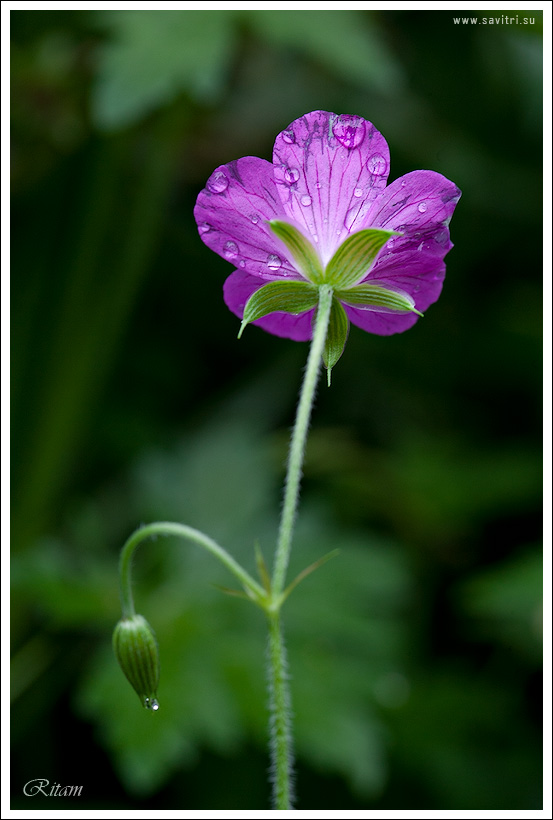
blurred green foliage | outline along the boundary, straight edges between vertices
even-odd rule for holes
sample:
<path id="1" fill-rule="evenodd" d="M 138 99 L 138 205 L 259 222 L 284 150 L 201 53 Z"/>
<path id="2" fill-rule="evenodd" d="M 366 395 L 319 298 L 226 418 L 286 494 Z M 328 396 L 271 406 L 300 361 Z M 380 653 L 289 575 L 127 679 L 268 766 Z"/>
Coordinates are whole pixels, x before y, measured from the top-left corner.
<path id="1" fill-rule="evenodd" d="M 162 669 L 159 714 L 143 711 L 111 654 L 111 631 L 119 616 L 116 567 L 119 547 L 137 524 L 158 518 L 178 519 L 208 532 L 253 570 L 255 541 L 270 558 L 275 538 L 288 434 L 307 348 L 251 329 L 237 342 L 238 323 L 221 302 L 221 285 L 231 268 L 201 245 L 192 216 L 195 197 L 216 165 L 247 154 L 270 158 L 274 136 L 296 117 L 315 108 L 360 114 L 374 122 L 390 143 L 393 178 L 416 168 L 431 168 L 454 180 L 464 193 L 452 223 L 453 249 L 442 298 L 407 335 L 373 338 L 353 329 L 329 391 L 321 388 L 308 450 L 292 575 L 336 546 L 341 554 L 304 581 L 284 608 L 298 745 L 298 808 L 449 809 L 535 809 L 541 806 L 541 240 L 517 241 L 541 225 L 542 13 L 528 26 L 455 25 L 450 12 L 232 11 L 12 11 L 12 438 L 13 808 L 29 808 L 22 785 L 36 777 L 85 786 L 76 808 L 258 809 L 266 805 L 265 633 L 262 617 L 212 585 L 229 583 L 222 569 L 197 549 L 168 539 L 143 546 L 136 562 L 137 604 L 159 635 Z M 53 808 L 46 798 L 37 797 L 32 807 Z"/>

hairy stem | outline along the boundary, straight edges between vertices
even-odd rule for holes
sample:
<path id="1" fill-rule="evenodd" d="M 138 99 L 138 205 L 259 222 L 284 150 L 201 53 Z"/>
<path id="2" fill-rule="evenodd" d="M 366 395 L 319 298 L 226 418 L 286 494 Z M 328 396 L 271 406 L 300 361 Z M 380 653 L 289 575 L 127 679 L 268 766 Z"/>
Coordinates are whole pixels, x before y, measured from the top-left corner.
<path id="1" fill-rule="evenodd" d="M 309 355 L 306 367 L 290 448 L 284 498 L 272 582 L 273 600 L 277 600 L 283 590 L 289 558 L 298 501 L 305 446 L 328 327 L 333 294 L 331 286 L 323 285 L 320 289 L 320 297 Z"/>
<path id="2" fill-rule="evenodd" d="M 284 645 L 279 612 L 268 614 L 269 632 L 269 678 L 270 700 L 270 722 L 271 770 L 273 786 L 273 805 L 275 809 L 284 810 L 291 809 L 293 800 L 292 783 L 293 756 L 290 723 L 290 702 L 288 680 L 286 669 L 286 654 Z"/>

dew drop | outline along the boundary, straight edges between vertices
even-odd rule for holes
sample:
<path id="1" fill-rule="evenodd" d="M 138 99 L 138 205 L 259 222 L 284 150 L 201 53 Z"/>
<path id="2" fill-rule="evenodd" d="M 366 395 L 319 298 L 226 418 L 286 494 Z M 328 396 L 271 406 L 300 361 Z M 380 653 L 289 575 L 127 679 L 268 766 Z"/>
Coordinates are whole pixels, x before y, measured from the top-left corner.
<path id="1" fill-rule="evenodd" d="M 242 269 L 245 268 L 246 262 L 245 264 L 245 260 L 241 259 L 239 263 L 239 267 Z"/>
<path id="2" fill-rule="evenodd" d="M 363 194 L 363 190 L 360 188 L 355 188 L 354 191 L 354 196 L 358 198 L 360 198 Z"/>
<path id="3" fill-rule="evenodd" d="M 252 214 L 250 218 L 251 222 L 254 224 L 258 224 L 259 220 L 259 215 L 257 214 Z"/>
<path id="4" fill-rule="evenodd" d="M 377 176 L 381 176 L 385 174 L 387 170 L 388 164 L 386 159 L 382 155 L 377 153 L 372 155 L 369 159 L 367 163 L 368 170 L 373 174 Z"/>
<path id="5" fill-rule="evenodd" d="M 418 206 L 418 210 L 420 213 L 424 213 L 427 209 L 427 205 L 425 202 L 421 202 Z"/>
<path id="6" fill-rule="evenodd" d="M 151 702 L 149 708 L 153 711 L 158 711 L 159 709 L 159 704 L 157 700 L 158 699 L 153 698 Z"/>
<path id="7" fill-rule="evenodd" d="M 198 224 L 198 230 L 200 235 L 204 235 L 209 232 L 212 228 L 212 227 L 209 223 L 205 222 Z"/>
<path id="8" fill-rule="evenodd" d="M 224 171 L 216 170 L 211 175 L 206 184 L 207 189 L 211 192 L 217 194 L 222 193 L 228 188 L 229 181 Z"/>
<path id="9" fill-rule="evenodd" d="M 332 131 L 335 137 L 341 145 L 350 150 L 359 146 L 363 140 L 365 135 L 365 121 L 360 117 L 353 115 L 340 115 L 332 125 Z"/>
<path id="10" fill-rule="evenodd" d="M 356 203 L 347 211 L 344 223 L 345 228 L 349 231 L 354 223 L 359 214 L 362 207 L 362 203 Z"/>
<path id="11" fill-rule="evenodd" d="M 278 270 L 282 264 L 281 260 L 278 256 L 274 254 L 270 254 L 267 259 L 267 267 L 271 270 Z"/>
<path id="12" fill-rule="evenodd" d="M 311 205 L 312 201 L 311 197 L 308 195 L 303 195 L 300 200 L 302 205 L 306 207 Z"/>
<path id="13" fill-rule="evenodd" d="M 282 137 L 283 141 L 289 144 L 291 144 L 295 143 L 295 136 L 294 132 L 290 129 L 289 129 L 282 132 Z"/>
<path id="14" fill-rule="evenodd" d="M 232 241 L 227 241 L 224 246 L 223 250 L 225 258 L 231 260 L 237 257 L 238 251 L 238 247 L 236 243 Z"/>
<path id="15" fill-rule="evenodd" d="M 294 183 L 298 180 L 300 176 L 300 172 L 295 168 L 287 168 L 284 172 L 284 178 L 286 183 L 290 185 Z"/>

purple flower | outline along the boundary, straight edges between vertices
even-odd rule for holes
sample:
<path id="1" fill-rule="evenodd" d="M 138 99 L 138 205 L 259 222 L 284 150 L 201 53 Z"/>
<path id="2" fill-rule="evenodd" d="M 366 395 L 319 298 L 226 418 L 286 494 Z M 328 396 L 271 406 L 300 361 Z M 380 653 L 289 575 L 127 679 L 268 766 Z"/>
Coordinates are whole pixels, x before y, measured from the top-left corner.
<path id="1" fill-rule="evenodd" d="M 455 185 L 437 172 L 418 169 L 386 185 L 389 169 L 389 150 L 385 140 L 372 124 L 361 117 L 314 111 L 296 120 L 276 137 L 272 163 L 256 157 L 246 157 L 216 168 L 199 194 L 194 213 L 203 242 L 237 268 L 224 283 L 225 304 L 246 324 L 251 321 L 275 335 L 299 341 L 310 340 L 320 284 L 331 285 L 334 296 L 330 327 L 340 327 L 344 345 L 350 322 L 371 333 L 386 335 L 407 330 L 440 294 L 445 274 L 444 257 L 451 248 L 448 225 L 461 193 Z"/>

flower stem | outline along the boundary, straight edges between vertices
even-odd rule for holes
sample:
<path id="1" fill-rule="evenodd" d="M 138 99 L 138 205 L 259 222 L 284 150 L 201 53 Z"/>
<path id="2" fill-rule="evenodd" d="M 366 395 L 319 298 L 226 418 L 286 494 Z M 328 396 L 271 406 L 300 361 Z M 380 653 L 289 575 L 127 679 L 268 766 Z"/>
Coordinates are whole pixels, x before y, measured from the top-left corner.
<path id="1" fill-rule="evenodd" d="M 197 530 L 182 524 L 167 522 L 157 522 L 142 527 L 133 533 L 126 542 L 122 549 L 120 559 L 120 587 L 123 618 L 129 618 L 135 615 L 131 581 L 131 566 L 133 553 L 137 546 L 144 540 L 153 536 L 161 535 L 182 537 L 199 545 L 217 557 L 235 576 L 254 600 L 260 600 L 264 598 L 265 594 L 261 586 L 221 547 L 209 537 Z"/>
<path id="2" fill-rule="evenodd" d="M 299 496 L 300 482 L 307 436 L 324 346 L 328 328 L 333 292 L 331 286 L 323 285 L 319 287 L 320 295 L 310 350 L 305 372 L 290 448 L 284 498 L 272 581 L 273 600 L 277 600 L 283 591 L 290 552 L 294 525 Z"/>
<path id="3" fill-rule="evenodd" d="M 298 502 L 301 476 L 306 440 L 328 327 L 333 294 L 331 286 L 322 285 L 313 333 L 313 337 L 304 376 L 290 448 L 284 498 L 271 587 L 272 609 L 267 610 L 269 625 L 269 652 L 270 724 L 273 788 L 273 801 L 275 809 L 286 810 L 292 808 L 292 777 L 293 759 L 289 691 L 284 640 L 280 620 L 280 610 Z"/>
<path id="4" fill-rule="evenodd" d="M 286 669 L 286 657 L 279 612 L 268 613 L 269 633 L 269 674 L 270 696 L 270 724 L 273 791 L 273 804 L 275 809 L 287 810 L 292 808 L 292 768 L 293 764 L 290 725 L 290 709 L 288 681 Z"/>

